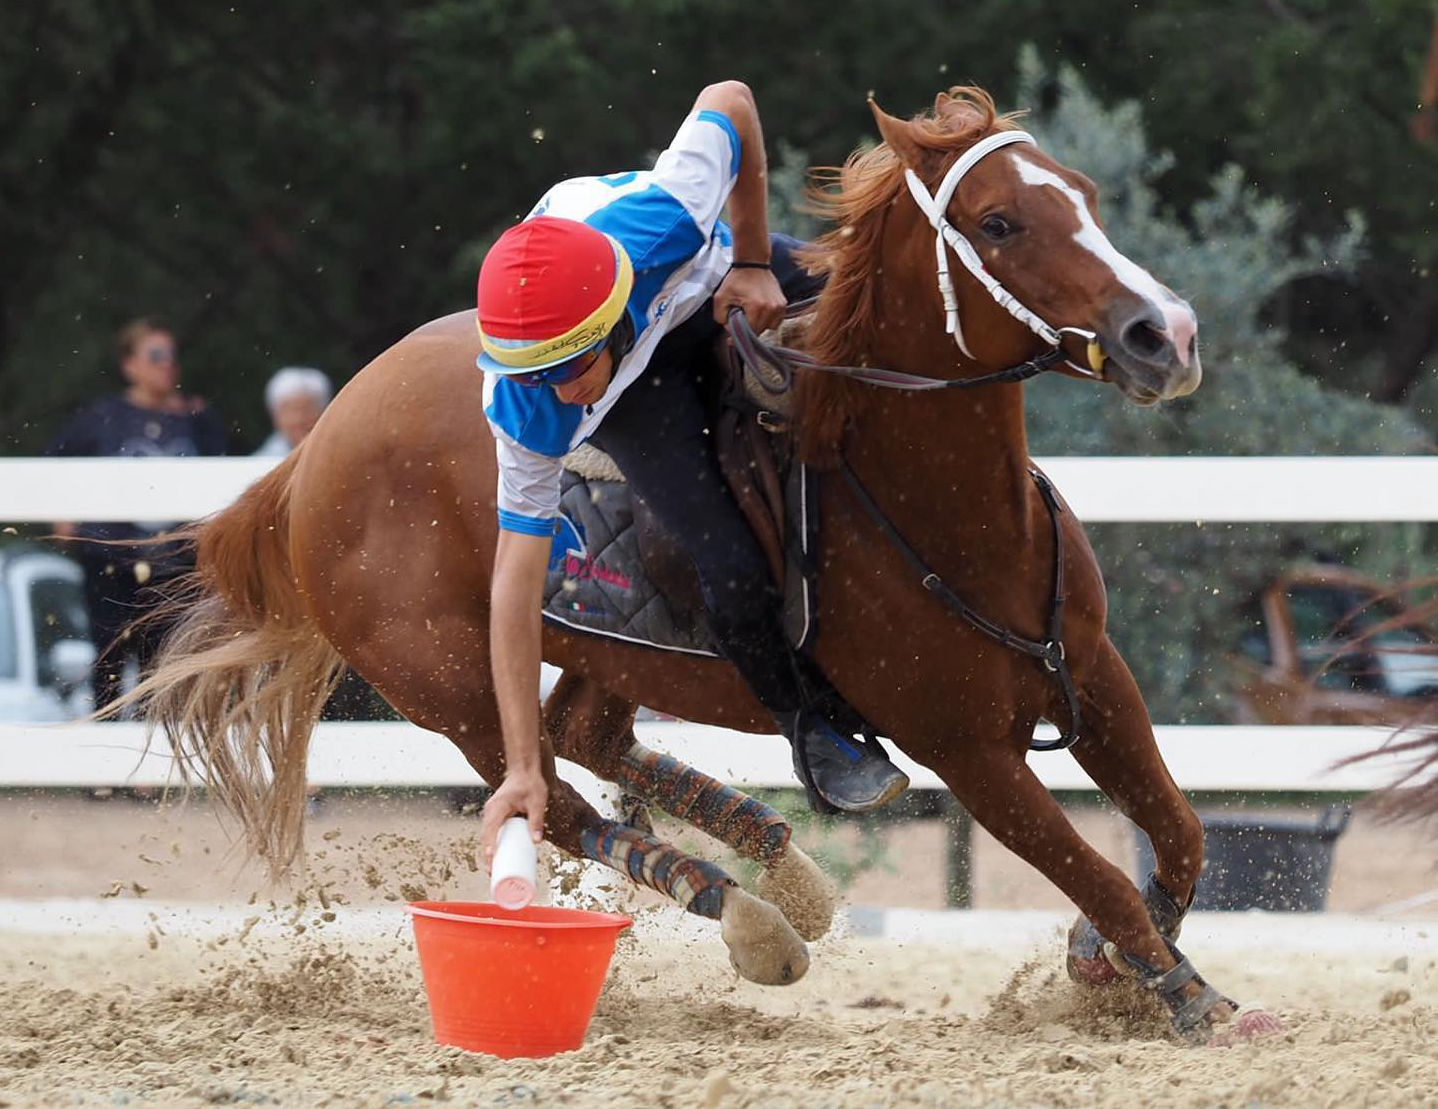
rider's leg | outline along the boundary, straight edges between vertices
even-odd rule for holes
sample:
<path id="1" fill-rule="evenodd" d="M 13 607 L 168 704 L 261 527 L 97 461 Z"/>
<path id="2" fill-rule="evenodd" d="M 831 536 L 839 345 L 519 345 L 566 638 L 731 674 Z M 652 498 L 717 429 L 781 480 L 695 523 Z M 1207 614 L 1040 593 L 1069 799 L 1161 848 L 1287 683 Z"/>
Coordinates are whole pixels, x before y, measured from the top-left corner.
<path id="1" fill-rule="evenodd" d="M 626 390 L 593 438 L 596 445 L 613 456 L 636 492 L 665 527 L 684 542 L 697 571 L 711 625 L 723 651 L 794 744 L 801 775 L 832 806 L 856 812 L 887 803 L 907 786 L 907 778 L 874 748 L 851 742 L 819 716 L 803 712 L 806 700 L 781 629 L 778 594 L 769 576 L 766 560 L 723 479 L 713 447 L 696 378 L 700 368 L 711 363 L 711 345 L 717 330 L 706 308 L 663 340 L 643 375 Z"/>

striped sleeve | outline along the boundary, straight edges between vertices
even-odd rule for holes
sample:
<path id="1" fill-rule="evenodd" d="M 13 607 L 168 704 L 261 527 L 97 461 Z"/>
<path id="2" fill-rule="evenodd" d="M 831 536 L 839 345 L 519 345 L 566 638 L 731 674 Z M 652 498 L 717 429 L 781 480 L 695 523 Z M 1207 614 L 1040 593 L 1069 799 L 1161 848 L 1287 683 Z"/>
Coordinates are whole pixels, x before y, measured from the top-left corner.
<path id="1" fill-rule="evenodd" d="M 558 517 L 562 468 L 562 460 L 531 451 L 517 444 L 496 427 L 494 435 L 498 465 L 497 499 L 499 526 L 503 530 L 533 535 L 552 535 Z"/>
<path id="2" fill-rule="evenodd" d="M 703 110 L 689 116 L 680 127 L 669 147 L 660 155 L 652 172 L 652 180 L 680 202 L 691 216 L 705 238 L 712 233 L 731 191 L 740 166 L 741 144 L 733 123 L 722 112 Z"/>

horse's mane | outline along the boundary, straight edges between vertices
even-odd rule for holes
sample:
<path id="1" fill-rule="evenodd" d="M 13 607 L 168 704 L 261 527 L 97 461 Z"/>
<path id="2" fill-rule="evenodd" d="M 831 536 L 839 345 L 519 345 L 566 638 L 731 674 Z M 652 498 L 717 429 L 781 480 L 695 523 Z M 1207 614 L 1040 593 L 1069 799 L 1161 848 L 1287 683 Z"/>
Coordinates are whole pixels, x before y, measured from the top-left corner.
<path id="1" fill-rule="evenodd" d="M 809 354 L 828 364 L 864 364 L 881 327 L 875 293 L 875 263 L 888 209 L 904 189 L 904 164 L 886 143 L 853 153 L 843 166 L 813 169 L 807 197 L 809 210 L 837 225 L 804 253 L 803 260 L 811 272 L 827 274 L 827 284 L 817 306 L 805 346 Z M 904 123 L 912 143 L 937 155 L 955 155 L 992 132 L 1016 126 L 997 112 L 992 96 L 978 87 L 956 86 L 939 96 L 933 109 Z M 797 385 L 799 452 L 809 462 L 821 465 L 834 462 L 845 426 L 862 401 L 866 388 L 839 377 L 805 373 Z"/>

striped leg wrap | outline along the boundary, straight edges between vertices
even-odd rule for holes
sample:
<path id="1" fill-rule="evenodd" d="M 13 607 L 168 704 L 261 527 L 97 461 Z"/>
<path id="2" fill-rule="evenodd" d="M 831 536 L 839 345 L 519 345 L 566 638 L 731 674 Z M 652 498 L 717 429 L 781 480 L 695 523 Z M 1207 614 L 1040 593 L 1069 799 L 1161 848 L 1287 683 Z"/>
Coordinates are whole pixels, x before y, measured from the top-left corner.
<path id="1" fill-rule="evenodd" d="M 717 865 L 684 853 L 677 848 L 629 826 L 613 822 L 604 822 L 598 830 L 585 828 L 580 837 L 581 848 L 588 857 L 629 876 L 634 881 L 668 896 L 689 912 L 714 919 L 720 919 L 724 888 L 737 884 Z"/>
<path id="2" fill-rule="evenodd" d="M 665 811 L 733 848 L 742 856 L 768 866 L 785 850 L 792 831 L 782 815 L 763 803 L 671 757 L 635 744 L 622 759 L 617 782 L 625 790 L 652 801 Z"/>

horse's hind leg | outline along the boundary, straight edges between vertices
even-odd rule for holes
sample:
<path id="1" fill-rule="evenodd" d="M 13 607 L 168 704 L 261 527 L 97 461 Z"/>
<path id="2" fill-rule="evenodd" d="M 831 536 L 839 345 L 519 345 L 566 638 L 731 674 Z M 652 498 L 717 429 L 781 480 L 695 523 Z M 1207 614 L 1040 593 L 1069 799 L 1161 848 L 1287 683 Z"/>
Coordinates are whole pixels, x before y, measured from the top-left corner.
<path id="1" fill-rule="evenodd" d="M 1201 822 L 1171 777 L 1159 753 L 1144 703 L 1131 673 L 1111 642 L 1106 637 L 1080 692 L 1083 715 L 1082 740 L 1071 749 L 1076 759 L 1097 785 L 1148 836 L 1154 847 L 1156 867 L 1142 894 L 1155 925 L 1166 938 L 1176 940 L 1183 916 L 1187 913 L 1203 863 L 1203 831 Z M 1068 971 L 1076 981 L 1097 986 L 1112 980 L 1116 972 L 1101 952 L 1103 937 L 1087 917 L 1081 917 L 1070 931 Z"/>
<path id="2" fill-rule="evenodd" d="M 691 913 L 718 920 L 735 969 L 748 980 L 769 986 L 795 983 L 808 970 L 809 958 L 804 942 L 775 907 L 743 890 L 717 865 L 688 854 L 630 825 L 595 817 L 581 828 L 577 839 L 569 843 L 557 838 L 555 844 L 618 871 L 636 882 L 664 894 Z"/>
<path id="3" fill-rule="evenodd" d="M 828 931 L 837 902 L 835 889 L 816 864 L 790 840 L 791 830 L 782 815 L 767 805 L 671 757 L 647 749 L 635 739 L 632 727 L 635 706 L 583 677 L 565 673 L 545 704 L 545 729 L 557 752 L 621 787 L 627 798 L 654 805 L 737 851 L 740 856 L 759 863 L 764 869 L 759 884 L 760 897 L 775 904 L 804 940 L 816 940 Z M 647 821 L 627 815 L 627 823 L 641 833 L 653 833 Z"/>
<path id="4" fill-rule="evenodd" d="M 720 866 L 686 853 L 639 828 L 603 818 L 569 786 L 561 781 L 550 802 L 551 814 L 561 810 L 573 818 L 550 822 L 550 842 L 574 855 L 594 860 L 670 898 L 687 911 L 719 921 L 732 965 L 744 978 L 763 985 L 783 985 L 798 981 L 808 970 L 809 958 L 805 944 L 775 907 L 746 893 Z"/>
<path id="5" fill-rule="evenodd" d="M 805 940 L 817 940 L 828 931 L 837 903 L 836 890 L 816 864 L 791 839 L 791 829 L 780 813 L 761 802 L 665 754 L 653 751 L 636 741 L 630 731 L 629 745 L 619 764 L 618 782 L 627 792 L 654 803 L 667 812 L 734 849 L 741 856 L 759 863 L 764 869 L 758 885 L 760 896 L 776 905 Z"/>

